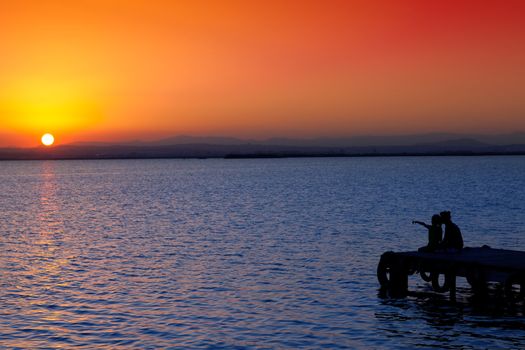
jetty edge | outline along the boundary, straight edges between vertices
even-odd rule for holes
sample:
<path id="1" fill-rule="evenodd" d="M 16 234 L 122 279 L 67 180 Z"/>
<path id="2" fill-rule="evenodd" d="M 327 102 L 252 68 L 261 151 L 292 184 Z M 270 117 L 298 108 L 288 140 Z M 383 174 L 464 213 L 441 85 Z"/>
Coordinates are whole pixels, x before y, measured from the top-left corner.
<path id="1" fill-rule="evenodd" d="M 382 254 L 377 269 L 377 277 L 382 289 L 388 291 L 391 296 L 398 297 L 405 297 L 408 292 L 408 275 L 419 274 L 423 280 L 432 284 L 433 290 L 439 293 L 449 292 L 451 301 L 456 299 L 456 277 L 464 277 L 475 293 L 486 292 L 488 282 L 497 282 L 504 286 L 505 295 L 511 298 L 515 295 L 514 290 L 517 285 L 521 297 L 525 297 L 525 252 L 512 250 L 494 249 L 487 246 L 481 247 L 465 247 L 458 253 L 442 252 L 419 252 L 415 251 L 403 252 L 386 252 Z M 445 277 L 440 279 L 440 275 Z"/>

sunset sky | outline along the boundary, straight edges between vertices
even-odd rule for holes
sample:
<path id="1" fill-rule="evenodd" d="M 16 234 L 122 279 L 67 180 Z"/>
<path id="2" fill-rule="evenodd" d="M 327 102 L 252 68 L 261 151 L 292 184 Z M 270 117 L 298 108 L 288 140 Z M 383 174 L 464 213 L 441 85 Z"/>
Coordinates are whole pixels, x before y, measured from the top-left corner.
<path id="1" fill-rule="evenodd" d="M 233 136 L 242 138 L 341 136 L 443 132 L 501 133 L 525 130 L 525 1 L 500 0 L 442 1 L 350 1 L 279 1 L 74 0 L 1 0 L 0 5 L 0 146 L 36 147 L 43 132 L 54 133 L 58 143 L 93 141 L 147 140 L 183 134 L 201 136 Z"/>

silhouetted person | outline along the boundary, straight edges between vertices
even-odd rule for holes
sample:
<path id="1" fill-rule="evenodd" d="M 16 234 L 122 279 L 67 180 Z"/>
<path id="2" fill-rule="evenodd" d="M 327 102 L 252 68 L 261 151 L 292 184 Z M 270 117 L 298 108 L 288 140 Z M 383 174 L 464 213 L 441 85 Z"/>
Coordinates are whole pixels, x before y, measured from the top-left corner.
<path id="1" fill-rule="evenodd" d="M 419 252 L 432 252 L 439 248 L 442 240 L 442 234 L 441 219 L 440 215 L 432 215 L 431 225 L 425 223 L 420 221 L 414 221 L 411 223 L 421 225 L 428 229 L 428 241 L 427 246 L 418 249 Z"/>
<path id="2" fill-rule="evenodd" d="M 445 232 L 443 241 L 441 247 L 447 251 L 460 251 L 463 247 L 463 240 L 461 232 L 458 226 L 452 222 L 451 217 L 451 211 L 444 211 L 440 213 L 441 221 L 445 224 Z"/>

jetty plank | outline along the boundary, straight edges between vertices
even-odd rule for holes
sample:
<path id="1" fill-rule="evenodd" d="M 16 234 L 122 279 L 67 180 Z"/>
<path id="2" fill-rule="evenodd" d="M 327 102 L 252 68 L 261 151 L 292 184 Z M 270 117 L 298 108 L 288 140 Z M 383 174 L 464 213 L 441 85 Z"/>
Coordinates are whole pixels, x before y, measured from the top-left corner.
<path id="1" fill-rule="evenodd" d="M 501 249 L 483 248 L 472 248 L 468 247 L 457 253 L 442 253 L 435 252 L 431 253 L 423 252 L 401 252 L 396 254 L 403 256 L 440 261 L 444 261 L 469 264 L 474 263 L 489 268 L 495 268 L 508 270 L 525 271 L 525 252 Z"/>

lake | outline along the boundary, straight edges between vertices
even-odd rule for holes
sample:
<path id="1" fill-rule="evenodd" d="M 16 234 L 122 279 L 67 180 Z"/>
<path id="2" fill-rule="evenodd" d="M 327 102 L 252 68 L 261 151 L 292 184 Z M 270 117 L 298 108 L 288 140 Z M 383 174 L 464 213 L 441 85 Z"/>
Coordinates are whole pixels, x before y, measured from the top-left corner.
<path id="1" fill-rule="evenodd" d="M 375 272 L 380 255 L 387 250 L 414 250 L 426 244 L 427 230 L 410 222 L 415 219 L 429 222 L 432 214 L 448 209 L 464 235 L 465 245 L 525 250 L 525 156 L 499 157 L 427 157 L 210 160 L 135 160 L 0 162 L 0 348 L 17 349 L 81 348 L 92 349 L 149 349 L 170 348 L 223 349 L 416 348 L 523 348 L 525 344 L 525 308 L 473 304 L 467 284 L 459 280 L 458 303 L 450 304 L 445 295 L 435 295 L 418 276 L 411 276 L 409 289 L 416 292 L 405 299 L 381 298 Z"/>

